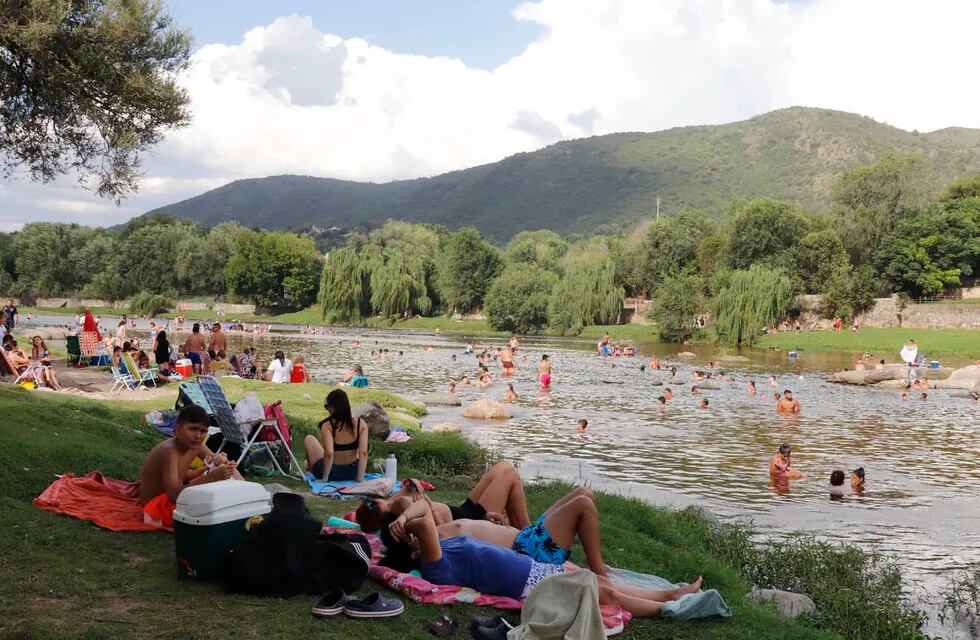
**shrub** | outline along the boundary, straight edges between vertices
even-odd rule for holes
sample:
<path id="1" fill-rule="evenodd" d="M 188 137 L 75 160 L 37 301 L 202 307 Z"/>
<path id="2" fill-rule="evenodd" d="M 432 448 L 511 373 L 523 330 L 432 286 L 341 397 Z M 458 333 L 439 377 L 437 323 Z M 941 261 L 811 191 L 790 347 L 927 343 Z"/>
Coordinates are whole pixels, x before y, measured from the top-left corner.
<path id="1" fill-rule="evenodd" d="M 129 304 L 132 315 L 146 316 L 154 316 L 171 310 L 176 306 L 173 300 L 167 297 L 162 295 L 143 292 L 135 296 L 131 299 Z"/>
<path id="2" fill-rule="evenodd" d="M 399 467 L 411 469 L 423 475 L 445 476 L 455 476 L 462 475 L 476 477 L 481 476 L 495 461 L 494 454 L 457 434 L 449 433 L 416 433 L 408 443 L 388 443 L 371 440 L 369 453 L 371 457 L 385 457 L 390 453 L 394 453 L 398 459 Z"/>

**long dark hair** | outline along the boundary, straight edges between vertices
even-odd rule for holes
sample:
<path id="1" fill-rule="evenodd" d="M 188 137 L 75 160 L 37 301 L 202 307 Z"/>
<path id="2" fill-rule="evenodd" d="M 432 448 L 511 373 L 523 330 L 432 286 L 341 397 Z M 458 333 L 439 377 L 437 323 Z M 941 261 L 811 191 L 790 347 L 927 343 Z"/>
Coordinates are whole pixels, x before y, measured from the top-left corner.
<path id="1" fill-rule="evenodd" d="M 414 557 L 414 550 L 408 543 L 396 541 L 390 532 L 389 526 L 397 518 L 390 511 L 383 521 L 380 531 L 380 538 L 386 549 L 386 553 L 379 562 L 380 566 L 388 567 L 403 573 L 419 568 L 418 559 Z"/>
<path id="2" fill-rule="evenodd" d="M 338 429 L 348 425 L 356 433 L 349 398 L 343 389 L 335 389 L 327 395 L 324 404 L 325 408 L 332 407 L 330 418 L 333 430 L 333 434 L 336 435 Z"/>
<path id="3" fill-rule="evenodd" d="M 282 366 L 286 365 L 285 364 L 285 356 L 283 351 L 280 350 L 275 352 L 275 358 L 279 360 Z"/>

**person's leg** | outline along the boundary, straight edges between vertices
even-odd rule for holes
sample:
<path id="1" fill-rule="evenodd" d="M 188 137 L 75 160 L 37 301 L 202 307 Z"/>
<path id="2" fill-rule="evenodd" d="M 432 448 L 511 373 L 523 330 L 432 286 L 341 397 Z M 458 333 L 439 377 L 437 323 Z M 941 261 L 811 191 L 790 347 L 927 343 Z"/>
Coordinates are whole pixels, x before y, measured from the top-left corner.
<path id="1" fill-rule="evenodd" d="M 306 435 L 304 439 L 305 458 L 305 462 L 307 470 L 312 470 L 313 465 L 324 457 L 324 451 L 319 439 L 312 435 Z"/>
<path id="2" fill-rule="evenodd" d="M 622 594 L 630 596 L 658 602 L 665 602 L 679 599 L 681 596 L 699 591 L 704 578 L 699 576 L 694 582 L 686 586 L 669 589 L 659 590 L 647 589 L 640 587 L 623 583 L 613 582 L 609 578 L 601 576 L 596 576 L 601 590 L 604 584 Z"/>
<path id="3" fill-rule="evenodd" d="M 598 599 L 600 605 L 613 605 L 618 606 L 628 611 L 635 617 L 654 617 L 660 614 L 662 606 L 661 602 L 641 598 L 624 593 L 618 590 L 609 583 L 604 583 L 600 581 Z"/>
<path id="4" fill-rule="evenodd" d="M 567 497 L 561 506 L 554 507 L 547 513 L 543 522 L 551 539 L 565 550 L 571 549 L 577 536 L 581 543 L 591 570 L 599 576 L 608 576 L 608 570 L 603 560 L 601 550 L 601 538 L 598 513 L 594 502 L 584 494 Z"/>
<path id="5" fill-rule="evenodd" d="M 581 496 L 587 498 L 593 502 L 595 501 L 594 493 L 589 489 L 584 487 L 580 487 L 573 490 L 554 503 L 545 513 L 548 514 L 554 510 L 561 507 L 570 501 Z"/>
<path id="6" fill-rule="evenodd" d="M 522 479 L 514 467 L 509 462 L 500 462 L 485 475 L 467 497 L 473 502 L 480 505 L 489 512 L 506 513 L 512 526 L 520 529 L 529 525 L 530 521 Z"/>

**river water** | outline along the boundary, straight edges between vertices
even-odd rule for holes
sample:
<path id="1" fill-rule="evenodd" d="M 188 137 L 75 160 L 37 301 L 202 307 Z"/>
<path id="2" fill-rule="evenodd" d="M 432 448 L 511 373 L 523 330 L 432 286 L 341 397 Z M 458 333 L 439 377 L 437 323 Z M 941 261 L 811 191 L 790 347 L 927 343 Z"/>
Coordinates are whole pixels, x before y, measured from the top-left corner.
<path id="1" fill-rule="evenodd" d="M 811 532 L 825 538 L 877 548 L 898 558 L 906 571 L 910 592 L 918 599 L 939 591 L 951 573 L 980 561 L 980 444 L 980 407 L 941 389 L 929 391 L 929 399 L 901 401 L 899 392 L 828 384 L 827 373 L 851 365 L 852 355 L 836 353 L 806 353 L 794 360 L 784 352 L 743 350 L 737 362 L 722 350 L 694 347 L 697 358 L 675 358 L 677 347 L 640 344 L 638 357 L 601 360 L 591 342 L 554 339 L 523 340 L 512 381 L 519 397 L 509 421 L 477 421 L 460 418 L 460 408 L 431 407 L 424 426 L 448 420 L 459 423 L 466 435 L 519 463 L 524 477 L 560 478 L 676 506 L 699 504 L 727 519 L 750 519 L 760 531 L 777 536 L 793 531 Z M 309 370 L 317 381 L 334 381 L 355 362 L 362 364 L 373 385 L 410 396 L 447 389 L 449 382 L 466 375 L 475 380 L 476 356 L 463 354 L 463 337 L 364 331 L 325 335 L 230 336 L 232 345 L 254 344 L 266 365 L 275 349 L 304 355 Z M 767 462 L 782 441 L 793 445 L 793 466 L 808 474 L 785 489 L 770 485 Z M 827 480 L 833 469 L 849 470 L 864 466 L 869 484 L 865 493 L 830 497 Z M 799 417 L 776 416 L 772 392 L 791 388 L 804 409 Z M 534 371 L 542 353 L 551 355 L 554 381 L 550 392 L 541 392 Z M 503 399 L 503 384 L 499 381 L 485 391 L 461 387 L 462 402 L 483 397 Z M 721 380 L 718 368 L 710 381 L 693 382 L 692 371 L 706 368 L 712 359 L 728 374 Z M 678 372 L 641 370 L 652 354 L 668 358 Z M 656 401 L 668 385 L 676 396 L 661 410 Z M 692 397 L 691 384 L 718 386 Z M 759 393 L 755 398 L 747 395 L 747 382 L 754 379 Z M 585 434 L 575 431 L 578 418 L 590 421 Z M 390 350 L 387 358 L 370 355 L 380 347 Z M 480 338 L 480 349 L 501 340 Z M 900 344 L 893 353 L 879 355 L 894 363 Z M 709 409 L 697 407 L 702 398 L 709 398 Z M 500 363 L 491 363 L 491 372 L 500 375 Z M 768 383 L 769 374 L 777 376 L 775 388 Z"/>

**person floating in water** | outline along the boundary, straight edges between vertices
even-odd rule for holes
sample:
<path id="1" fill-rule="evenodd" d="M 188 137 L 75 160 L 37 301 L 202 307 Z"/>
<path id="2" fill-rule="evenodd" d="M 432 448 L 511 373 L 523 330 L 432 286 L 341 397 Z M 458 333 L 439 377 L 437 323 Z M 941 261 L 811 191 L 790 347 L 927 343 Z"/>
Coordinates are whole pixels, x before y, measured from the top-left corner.
<path id="1" fill-rule="evenodd" d="M 577 422 L 577 432 L 583 432 L 587 430 L 588 424 L 588 420 L 584 419 L 579 419 Z"/>
<path id="2" fill-rule="evenodd" d="M 791 390 L 785 389 L 781 398 L 778 399 L 776 407 L 776 413 L 784 415 L 790 415 L 799 414 L 801 411 L 801 406 L 798 400 L 795 399 Z"/>
<path id="3" fill-rule="evenodd" d="M 545 353 L 541 358 L 538 368 L 538 378 L 541 383 L 542 389 L 550 389 L 552 375 L 551 374 L 551 364 L 549 356 Z"/>
<path id="4" fill-rule="evenodd" d="M 787 443 L 783 443 L 775 455 L 771 458 L 770 465 L 770 476 L 775 479 L 780 480 L 790 480 L 799 479 L 804 477 L 804 473 L 796 469 L 791 468 L 791 446 Z"/>

